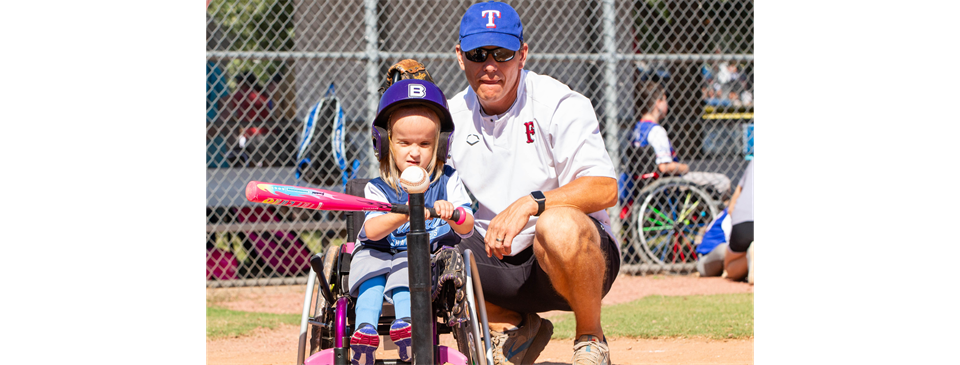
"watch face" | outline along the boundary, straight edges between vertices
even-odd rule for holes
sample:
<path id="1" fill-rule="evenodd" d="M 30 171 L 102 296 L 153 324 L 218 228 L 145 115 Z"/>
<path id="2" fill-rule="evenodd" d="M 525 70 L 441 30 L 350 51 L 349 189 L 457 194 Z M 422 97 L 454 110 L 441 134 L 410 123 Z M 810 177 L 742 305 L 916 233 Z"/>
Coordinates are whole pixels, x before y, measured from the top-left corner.
<path id="1" fill-rule="evenodd" d="M 542 192 L 538 191 L 535 191 L 530 194 L 537 200 L 541 200 L 545 199 L 545 197 Z"/>

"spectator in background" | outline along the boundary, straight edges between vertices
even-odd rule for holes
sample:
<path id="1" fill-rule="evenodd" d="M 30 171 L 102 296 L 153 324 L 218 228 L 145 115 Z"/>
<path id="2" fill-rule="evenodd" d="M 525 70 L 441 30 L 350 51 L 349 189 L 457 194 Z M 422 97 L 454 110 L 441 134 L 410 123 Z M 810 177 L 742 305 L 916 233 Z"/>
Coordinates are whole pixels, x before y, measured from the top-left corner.
<path id="1" fill-rule="evenodd" d="M 751 160 L 744 173 L 732 198 L 728 209 L 732 225 L 729 242 L 724 259 L 724 270 L 728 279 L 737 281 L 742 280 L 749 275 L 748 282 L 753 283 L 753 248 L 754 232 L 753 228 L 754 214 L 754 160 Z"/>
<path id="2" fill-rule="evenodd" d="M 717 77 L 717 80 L 720 84 L 725 85 L 729 84 L 729 83 L 738 81 L 740 77 L 740 73 L 739 72 L 736 64 L 732 64 L 727 62 L 724 62 L 720 64 Z"/>
<path id="3" fill-rule="evenodd" d="M 280 85 L 283 81 L 283 77 L 279 72 L 274 74 L 266 85 L 265 96 L 268 100 L 268 107 L 271 112 L 272 119 L 282 119 L 282 111 L 279 105 L 282 99 L 282 95 L 279 94 Z"/>
<path id="4" fill-rule="evenodd" d="M 722 102 L 717 96 L 717 90 L 713 88 L 713 84 L 704 88 L 704 100 L 706 101 L 706 105 L 713 106 L 721 106 Z"/>
<path id="5" fill-rule="evenodd" d="M 238 85 L 236 90 L 229 100 L 228 107 L 234 120 L 240 122 L 266 121 L 270 115 L 270 100 L 264 95 L 262 86 L 260 86 L 255 75 L 249 71 L 236 76 L 235 79 Z"/>
<path id="6" fill-rule="evenodd" d="M 730 106 L 730 100 L 719 97 L 720 93 L 716 87 L 707 87 L 706 96 L 706 101 L 705 103 L 707 106 L 724 107 Z M 714 84 L 715 86 L 719 86 L 719 84 Z"/>
<path id="7" fill-rule="evenodd" d="M 748 107 L 752 106 L 753 99 L 753 95 L 751 91 L 748 87 L 745 87 L 745 89 L 741 94 L 740 98 L 742 102 L 743 105 Z"/>
<path id="8" fill-rule="evenodd" d="M 219 110 L 225 106 L 227 102 L 226 98 L 229 96 L 229 92 L 225 77 L 221 69 L 212 61 L 207 61 L 206 68 L 206 90 L 207 124 L 216 121 L 219 113 Z"/>
<path id="9" fill-rule="evenodd" d="M 731 106 L 736 107 L 741 107 L 744 105 L 743 104 L 740 99 L 738 93 L 734 91 L 730 91 L 728 94 L 728 99 L 730 103 Z"/>
<path id="10" fill-rule="evenodd" d="M 719 64 L 718 69 L 717 77 L 716 78 L 718 83 L 721 85 L 729 83 L 733 79 L 730 71 L 728 62 L 723 62 Z"/>

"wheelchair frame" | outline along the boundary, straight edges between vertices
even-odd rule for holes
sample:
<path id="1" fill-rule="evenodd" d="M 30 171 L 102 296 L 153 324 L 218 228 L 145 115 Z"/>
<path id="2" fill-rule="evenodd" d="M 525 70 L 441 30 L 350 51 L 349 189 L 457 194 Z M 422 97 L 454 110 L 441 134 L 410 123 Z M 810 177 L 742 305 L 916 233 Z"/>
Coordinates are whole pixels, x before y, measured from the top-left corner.
<path id="1" fill-rule="evenodd" d="M 323 253 L 311 257 L 298 342 L 297 365 L 334 364 L 349 364 L 351 356 L 349 343 L 352 332 L 353 300 L 347 290 L 349 269 L 354 243 L 348 242 L 340 246 L 328 246 Z M 465 270 L 466 307 L 468 320 L 453 327 L 433 321 L 433 334 L 434 360 L 439 363 L 449 363 L 457 365 L 478 364 L 487 365 L 492 363 L 492 349 L 482 293 L 473 253 L 468 250 L 463 255 Z M 377 329 L 379 335 L 384 336 L 388 334 L 394 308 L 389 303 L 385 303 Z M 356 223 L 362 224 L 363 212 L 347 212 L 347 237 L 355 237 L 359 227 Z M 439 334 L 452 333 L 460 351 L 439 345 Z M 347 189 L 350 194 L 360 193 L 367 180 L 357 178 L 349 183 Z M 378 359 L 375 364 L 407 364 L 397 359 Z M 446 285 L 438 301 L 450 297 Z M 308 332 L 310 333 L 310 348 L 307 354 Z M 315 286 L 319 292 L 315 297 Z"/>

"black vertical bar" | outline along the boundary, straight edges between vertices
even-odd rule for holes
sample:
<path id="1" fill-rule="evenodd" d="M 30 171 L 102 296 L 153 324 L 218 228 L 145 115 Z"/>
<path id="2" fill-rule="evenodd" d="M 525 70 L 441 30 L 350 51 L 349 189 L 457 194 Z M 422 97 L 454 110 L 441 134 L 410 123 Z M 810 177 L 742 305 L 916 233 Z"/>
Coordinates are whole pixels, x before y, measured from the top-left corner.
<path id="1" fill-rule="evenodd" d="M 432 324 L 433 320 L 432 304 L 430 300 L 430 269 L 429 236 L 425 230 L 424 209 L 424 193 L 409 194 L 410 218 L 410 232 L 407 239 L 408 261 L 408 270 L 411 299 L 413 364 L 434 365 L 434 352 L 432 340 L 433 328 Z"/>

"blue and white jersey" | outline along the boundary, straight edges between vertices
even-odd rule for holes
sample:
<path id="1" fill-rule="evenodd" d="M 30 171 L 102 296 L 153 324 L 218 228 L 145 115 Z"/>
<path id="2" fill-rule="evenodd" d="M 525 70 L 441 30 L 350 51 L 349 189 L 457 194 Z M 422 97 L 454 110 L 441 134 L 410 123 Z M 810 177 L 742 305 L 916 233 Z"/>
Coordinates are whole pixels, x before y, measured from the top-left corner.
<path id="1" fill-rule="evenodd" d="M 456 207 L 463 207 L 466 213 L 471 214 L 471 201 L 455 169 L 446 164 L 439 179 L 431 183 L 429 188 L 424 194 L 424 207 L 433 207 L 437 200 L 445 200 L 451 202 Z M 459 243 L 462 238 L 466 238 L 473 234 L 472 230 L 464 236 L 455 232 L 445 220 L 438 218 L 426 220 L 425 225 L 431 244 L 431 252 L 436 251 L 441 245 L 448 246 L 453 246 Z M 405 251 L 407 247 L 407 235 L 411 230 L 408 222 L 378 241 L 372 241 L 366 236 L 365 226 L 360 230 L 357 241 L 362 244 L 356 247 L 355 251 L 364 246 L 371 248 Z M 369 181 L 365 188 L 365 197 L 369 199 L 397 204 L 407 204 L 409 198 L 407 193 L 401 188 L 399 193 L 393 189 L 381 178 L 376 178 Z M 364 222 L 370 219 L 388 212 L 366 212 Z"/>
<path id="2" fill-rule="evenodd" d="M 634 148 L 639 148 L 649 146 L 653 147 L 656 155 L 655 163 L 658 164 L 673 162 L 679 162 L 679 158 L 676 156 L 676 152 L 673 148 L 668 137 L 665 129 L 661 126 L 651 121 L 642 120 L 637 122 L 632 132 L 631 139 L 631 143 Z"/>

